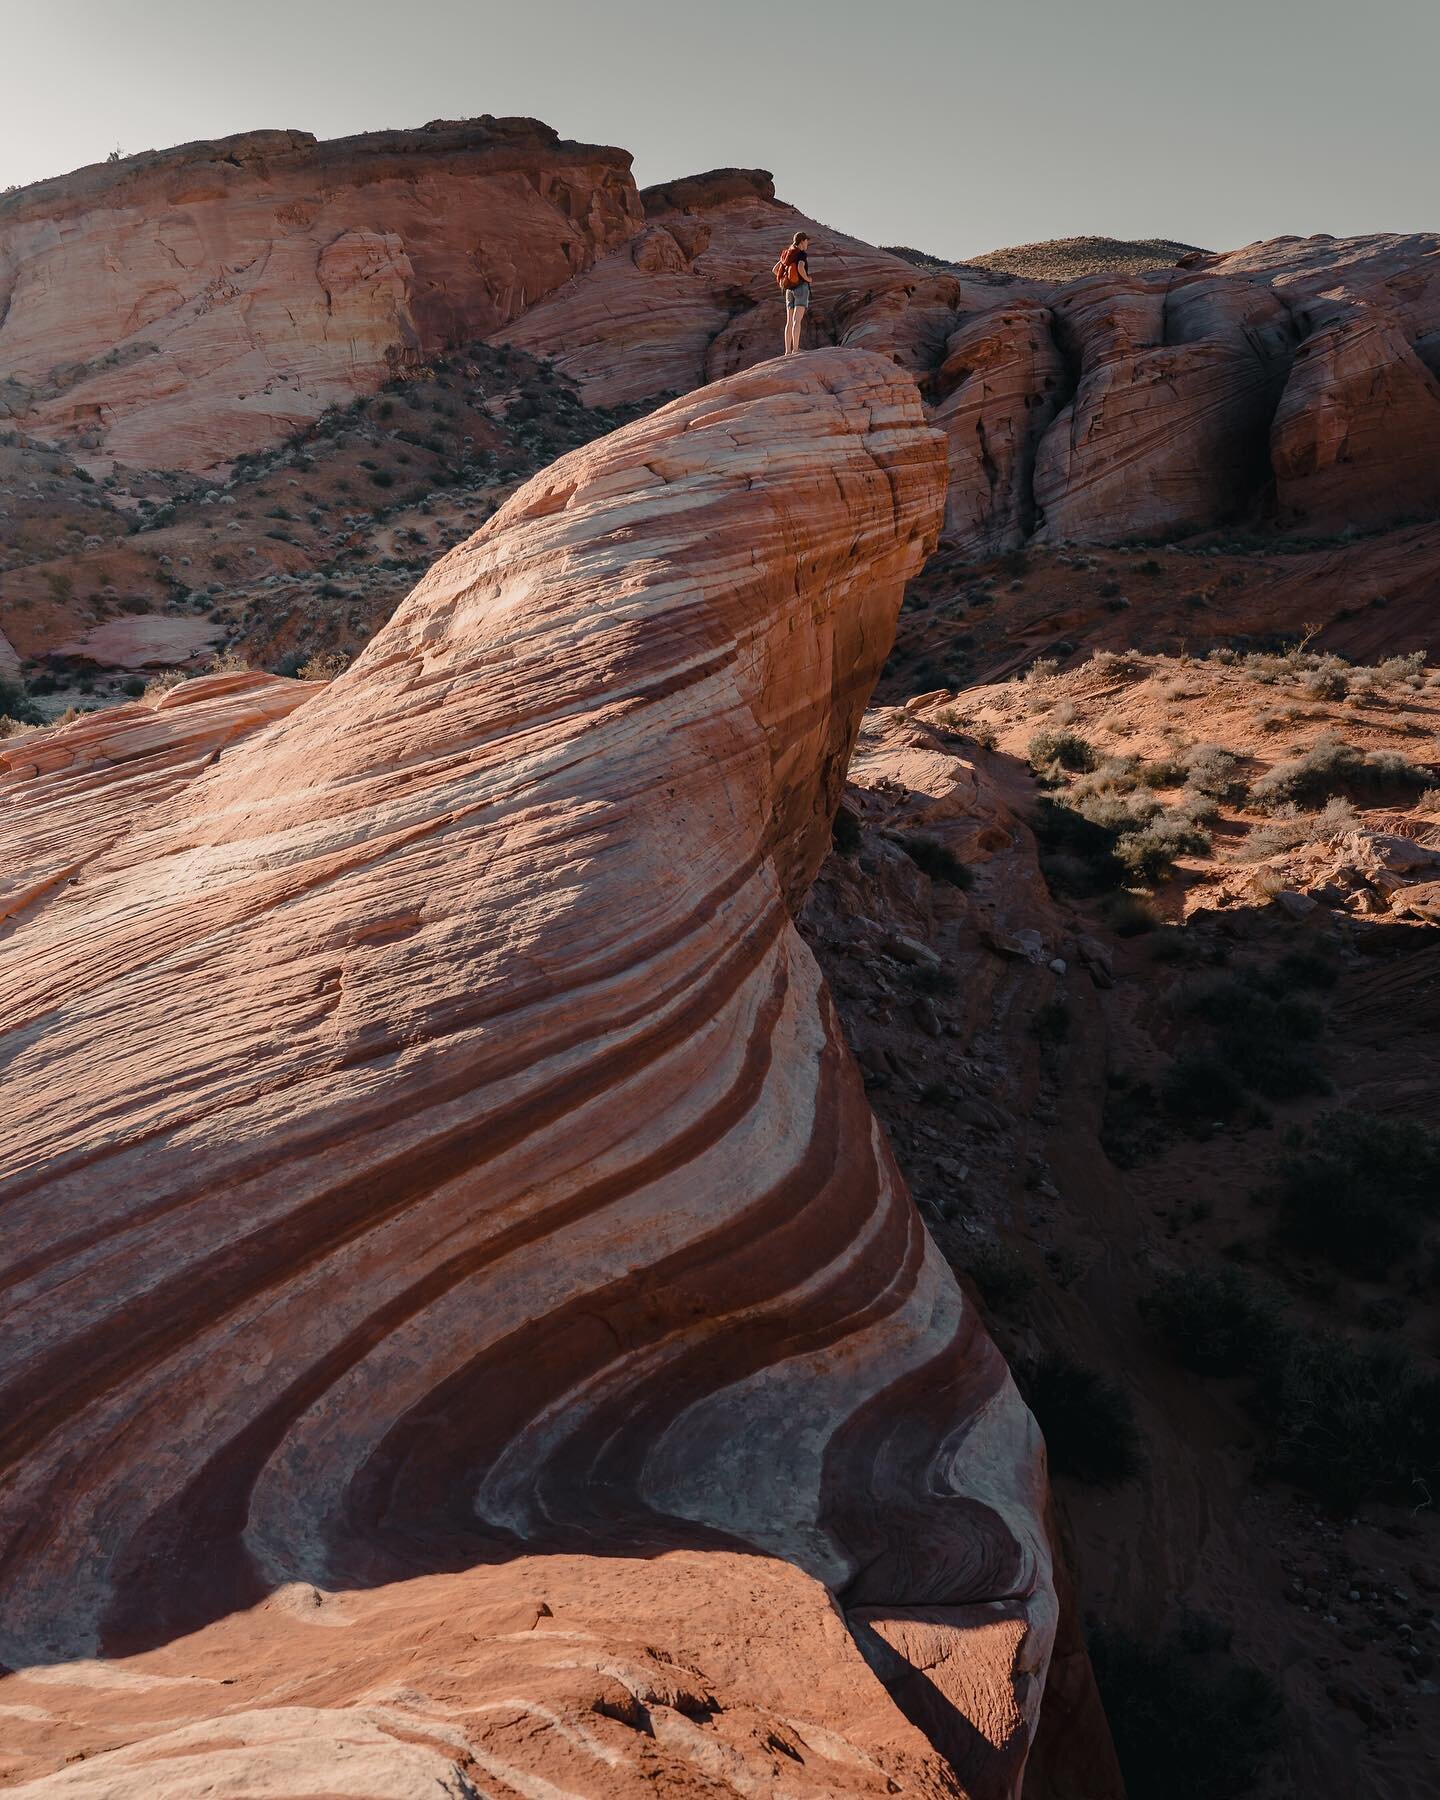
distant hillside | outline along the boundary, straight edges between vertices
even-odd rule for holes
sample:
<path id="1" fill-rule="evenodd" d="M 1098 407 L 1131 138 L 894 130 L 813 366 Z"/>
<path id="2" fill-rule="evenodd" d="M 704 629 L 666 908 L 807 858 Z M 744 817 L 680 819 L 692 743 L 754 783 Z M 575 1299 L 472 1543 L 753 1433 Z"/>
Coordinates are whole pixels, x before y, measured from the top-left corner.
<path id="1" fill-rule="evenodd" d="M 967 259 L 967 265 L 1034 279 L 1064 281 L 1099 272 L 1136 273 L 1173 266 L 1181 257 L 1191 254 L 1210 254 L 1186 243 L 1164 239 L 1120 240 L 1103 236 L 1079 236 L 1005 248 Z"/>

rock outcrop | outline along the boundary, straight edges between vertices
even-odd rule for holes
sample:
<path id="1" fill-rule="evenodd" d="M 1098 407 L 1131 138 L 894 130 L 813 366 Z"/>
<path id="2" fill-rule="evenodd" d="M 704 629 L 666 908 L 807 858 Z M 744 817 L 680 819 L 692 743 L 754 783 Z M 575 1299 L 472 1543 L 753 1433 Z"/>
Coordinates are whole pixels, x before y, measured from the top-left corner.
<path id="1" fill-rule="evenodd" d="M 486 118 L 319 144 L 301 132 L 260 132 L 104 165 L 0 198 L 0 417 L 69 452 L 196 471 L 268 445 L 440 351 L 484 339 L 550 360 L 592 406 L 651 403 L 769 360 L 780 342 L 783 310 L 769 270 L 794 230 L 811 232 L 815 281 L 808 342 L 874 349 L 922 378 L 952 447 L 946 546 L 964 558 L 1040 543 L 1159 541 L 1236 522 L 1321 535 L 1434 515 L 1440 498 L 1440 235 L 1280 239 L 1219 256 L 1164 243 L 1114 247 L 1114 272 L 1045 280 L 981 266 L 948 268 L 863 243 L 781 202 L 767 170 L 727 168 L 637 191 L 626 152 L 570 143 L 536 121 Z M 1063 246 L 1028 269 L 1079 267 Z"/>
<path id="2" fill-rule="evenodd" d="M 436 349 L 502 326 L 637 230 L 644 217 L 624 151 L 571 143 L 533 120 L 487 118 L 317 143 L 308 132 L 266 131 L 129 158 L 0 197 L 0 414 L 41 437 L 139 465 L 203 469 L 280 439 L 333 404 L 345 404 Z"/>
<path id="3" fill-rule="evenodd" d="M 811 232 L 814 255 L 813 341 L 872 348 L 922 377 L 952 447 L 945 543 L 961 556 L 982 556 L 1029 543 L 1157 541 L 1239 521 L 1326 532 L 1432 514 L 1439 505 L 1440 237 L 1282 240 L 1223 257 L 1190 254 L 1182 267 L 1047 283 L 973 267 L 940 273 L 858 243 L 778 202 L 764 172 L 730 171 L 651 192 L 645 238 L 608 256 L 497 333 L 497 339 L 552 358 L 596 404 L 636 399 L 717 378 L 773 355 L 782 320 L 769 266 L 795 229 Z"/>
<path id="4" fill-rule="evenodd" d="M 0 1570 L 8 1778 L 26 1795 L 181 1796 L 218 1781 L 234 1792 L 578 1794 L 694 1793 L 1017 1795 L 1055 1625 L 1040 1443 L 1002 1362 L 917 1219 L 793 915 L 821 859 L 863 707 L 890 644 L 902 590 L 940 529 L 946 456 L 910 378 L 871 354 L 836 350 L 723 380 L 555 463 L 429 573 L 349 672 L 319 691 L 243 678 L 9 747 L 4 834 L 27 846 L 0 974 L 7 1115 Z"/>

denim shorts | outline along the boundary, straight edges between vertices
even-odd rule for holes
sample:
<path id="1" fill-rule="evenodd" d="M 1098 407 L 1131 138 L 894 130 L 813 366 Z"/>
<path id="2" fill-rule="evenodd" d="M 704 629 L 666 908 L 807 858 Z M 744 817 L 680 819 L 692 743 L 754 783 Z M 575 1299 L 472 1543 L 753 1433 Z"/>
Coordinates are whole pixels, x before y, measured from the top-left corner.
<path id="1" fill-rule="evenodd" d="M 811 289 L 809 283 L 803 283 L 786 289 L 786 306 L 787 310 L 798 307 L 809 307 L 811 300 Z"/>

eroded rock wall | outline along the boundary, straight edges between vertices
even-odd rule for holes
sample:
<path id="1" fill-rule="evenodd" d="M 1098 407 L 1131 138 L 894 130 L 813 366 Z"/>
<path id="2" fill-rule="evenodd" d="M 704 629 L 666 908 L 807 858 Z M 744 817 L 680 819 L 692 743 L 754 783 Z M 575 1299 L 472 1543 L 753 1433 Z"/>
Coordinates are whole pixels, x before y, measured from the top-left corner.
<path id="1" fill-rule="evenodd" d="M 644 217 L 625 151 L 572 143 L 534 121 L 485 119 L 318 143 L 306 132 L 259 132 L 103 165 L 0 198 L 0 418 L 71 449 L 143 466 L 203 469 L 269 444 L 441 347 L 500 327 L 638 229 Z"/>

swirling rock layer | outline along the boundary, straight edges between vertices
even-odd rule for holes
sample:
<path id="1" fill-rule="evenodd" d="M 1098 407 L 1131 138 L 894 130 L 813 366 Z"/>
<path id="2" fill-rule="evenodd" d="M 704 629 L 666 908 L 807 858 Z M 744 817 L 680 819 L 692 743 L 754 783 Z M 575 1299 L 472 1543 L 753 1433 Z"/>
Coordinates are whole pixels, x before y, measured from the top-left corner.
<path id="1" fill-rule="evenodd" d="M 832 351 L 723 380 L 554 465 L 431 571 L 349 672 L 290 711 L 295 683 L 208 692 L 209 707 L 244 705 L 246 735 L 199 768 L 198 705 L 112 718 L 106 755 L 73 725 L 11 765 L 6 822 L 38 872 L 18 896 L 0 970 L 7 1127 L 1 1380 L 0 1614 L 23 1793 L 190 1794 L 220 1769 L 233 1792 L 596 1794 L 652 1792 L 1015 1794 L 1054 1631 L 1039 1440 L 1000 1360 L 917 1221 L 792 914 L 820 861 L 860 714 L 891 640 L 901 592 L 940 529 L 946 454 L 909 377 L 866 352 Z M 105 819 L 89 856 L 47 811 Z"/>

